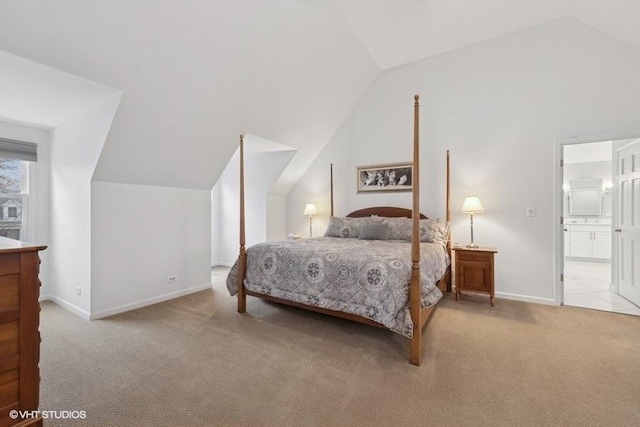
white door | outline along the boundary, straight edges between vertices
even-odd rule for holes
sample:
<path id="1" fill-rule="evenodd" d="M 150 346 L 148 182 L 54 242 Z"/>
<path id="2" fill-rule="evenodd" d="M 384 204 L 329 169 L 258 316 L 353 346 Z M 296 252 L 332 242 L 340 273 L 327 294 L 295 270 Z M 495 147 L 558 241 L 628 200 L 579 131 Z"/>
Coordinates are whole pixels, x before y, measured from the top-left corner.
<path id="1" fill-rule="evenodd" d="M 618 160 L 617 213 L 616 243 L 618 252 L 617 263 L 618 293 L 622 296 L 635 304 L 640 306 L 640 140 L 635 140 L 630 144 L 617 148 Z"/>

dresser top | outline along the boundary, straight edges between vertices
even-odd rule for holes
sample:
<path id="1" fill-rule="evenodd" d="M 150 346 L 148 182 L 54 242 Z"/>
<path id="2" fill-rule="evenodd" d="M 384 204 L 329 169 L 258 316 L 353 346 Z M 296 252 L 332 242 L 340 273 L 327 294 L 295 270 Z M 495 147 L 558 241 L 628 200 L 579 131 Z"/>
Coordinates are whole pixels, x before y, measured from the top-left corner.
<path id="1" fill-rule="evenodd" d="M 24 252 L 33 251 L 38 251 L 46 249 L 48 247 L 45 245 L 39 245 L 20 241 L 0 236 L 0 253 Z"/>

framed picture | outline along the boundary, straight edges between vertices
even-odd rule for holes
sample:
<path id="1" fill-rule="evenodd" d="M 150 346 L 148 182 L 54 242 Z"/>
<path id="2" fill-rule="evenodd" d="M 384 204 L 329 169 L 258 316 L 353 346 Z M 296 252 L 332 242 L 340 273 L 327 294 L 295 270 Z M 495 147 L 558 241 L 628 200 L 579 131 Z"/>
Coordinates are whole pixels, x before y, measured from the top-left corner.
<path id="1" fill-rule="evenodd" d="M 356 170 L 357 182 L 357 193 L 368 192 L 405 191 L 411 191 L 413 187 L 412 183 L 413 165 L 410 161 L 405 163 L 389 164 L 365 166 L 358 166 Z"/>

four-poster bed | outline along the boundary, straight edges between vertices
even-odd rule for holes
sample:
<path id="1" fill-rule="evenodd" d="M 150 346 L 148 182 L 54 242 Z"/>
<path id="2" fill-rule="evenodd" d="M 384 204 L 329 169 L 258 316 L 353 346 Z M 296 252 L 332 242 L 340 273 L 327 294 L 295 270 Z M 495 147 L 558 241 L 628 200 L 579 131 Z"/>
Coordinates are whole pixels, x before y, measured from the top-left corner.
<path id="1" fill-rule="evenodd" d="M 446 220 L 429 220 L 419 212 L 419 99 L 416 94 L 414 106 L 413 183 L 413 209 L 386 207 L 365 208 L 351 213 L 344 218 L 333 217 L 333 165 L 331 165 L 331 215 L 329 227 L 324 237 L 294 241 L 261 243 L 245 250 L 244 157 L 243 136 L 240 137 L 240 254 L 227 280 L 229 291 L 238 295 L 238 313 L 246 312 L 246 295 L 389 329 L 410 338 L 410 363 L 420 365 L 422 342 L 422 330 L 443 292 L 451 290 L 451 244 L 448 224 L 450 219 L 449 196 L 449 151 L 446 157 Z"/>

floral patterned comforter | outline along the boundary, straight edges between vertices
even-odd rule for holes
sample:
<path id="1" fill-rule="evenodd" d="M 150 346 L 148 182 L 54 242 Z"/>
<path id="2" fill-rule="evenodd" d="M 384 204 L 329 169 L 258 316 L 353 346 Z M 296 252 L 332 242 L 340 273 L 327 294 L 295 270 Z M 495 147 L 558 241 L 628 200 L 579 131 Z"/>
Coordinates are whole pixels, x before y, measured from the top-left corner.
<path id="1" fill-rule="evenodd" d="M 317 307 L 354 314 L 373 320 L 404 336 L 412 337 L 413 329 L 409 309 L 409 285 L 411 270 L 411 243 L 402 241 L 376 240 L 364 240 L 349 238 L 317 237 L 319 238 L 260 243 L 247 249 L 247 273 L 244 283 L 246 288 L 254 292 Z M 443 295 L 435 285 L 443 275 L 450 261 L 446 251 L 442 245 L 437 243 L 421 243 L 420 273 L 422 288 L 422 308 L 435 304 Z M 226 284 L 231 295 L 237 294 L 237 260 L 227 278 Z"/>

